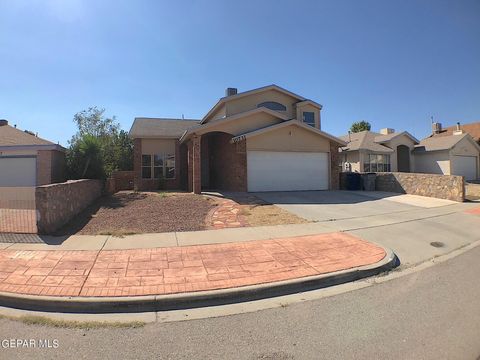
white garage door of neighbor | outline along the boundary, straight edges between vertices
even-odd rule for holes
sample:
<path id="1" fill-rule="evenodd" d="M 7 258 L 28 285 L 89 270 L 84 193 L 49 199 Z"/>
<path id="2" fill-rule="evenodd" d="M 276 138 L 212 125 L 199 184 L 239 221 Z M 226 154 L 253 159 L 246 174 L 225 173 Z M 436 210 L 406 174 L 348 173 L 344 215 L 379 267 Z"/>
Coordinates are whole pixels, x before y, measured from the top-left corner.
<path id="1" fill-rule="evenodd" d="M 452 171 L 453 175 L 460 175 L 465 177 L 465 180 L 477 180 L 477 157 L 471 156 L 454 156 L 453 158 Z"/>
<path id="2" fill-rule="evenodd" d="M 23 187 L 36 186 L 36 157 L 15 157 L 0 157 L 0 187 Z"/>
<path id="3" fill-rule="evenodd" d="M 292 152 L 249 151 L 248 151 L 247 157 L 248 191 L 254 192 L 259 191 L 287 191 L 310 190 L 324 190 L 328 189 L 329 181 L 329 168 L 328 153 Z"/>

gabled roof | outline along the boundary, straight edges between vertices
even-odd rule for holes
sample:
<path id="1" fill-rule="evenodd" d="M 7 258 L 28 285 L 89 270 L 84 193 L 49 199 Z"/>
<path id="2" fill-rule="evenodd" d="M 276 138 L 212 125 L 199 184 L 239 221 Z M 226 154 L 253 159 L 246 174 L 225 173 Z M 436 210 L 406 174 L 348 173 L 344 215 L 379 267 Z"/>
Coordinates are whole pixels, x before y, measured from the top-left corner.
<path id="1" fill-rule="evenodd" d="M 365 130 L 365 131 L 354 133 L 348 135 L 340 136 L 340 140 L 341 139 L 346 142 L 346 146 L 342 148 L 342 151 L 351 151 L 366 150 L 376 152 L 389 153 L 393 152 L 393 150 L 375 141 L 375 138 L 381 135 L 381 134 Z"/>
<path id="2" fill-rule="evenodd" d="M 136 117 L 129 132 L 130 137 L 135 138 L 180 138 L 185 131 L 199 124 L 200 120 L 188 119 L 153 118 L 144 118 Z"/>
<path id="3" fill-rule="evenodd" d="M 460 129 L 464 132 L 470 134 L 470 135 L 475 141 L 479 142 L 480 140 L 480 121 L 476 122 L 467 124 L 462 124 L 460 125 Z M 430 135 L 430 137 L 441 137 L 453 135 L 453 133 L 456 129 L 456 126 L 451 126 L 443 129 L 440 133 L 436 134 Z"/>
<path id="4" fill-rule="evenodd" d="M 275 84 L 270 85 L 266 86 L 247 91 L 243 92 L 233 95 L 220 98 L 219 100 L 209 111 L 202 119 L 201 123 L 204 123 L 209 117 L 213 113 L 224 104 L 229 101 L 239 99 L 243 97 L 270 90 L 275 90 L 279 92 L 283 93 L 297 99 L 299 101 L 308 101 L 312 104 L 317 106 L 321 109 L 323 106 L 311 100 L 309 100 L 299 95 L 289 91 Z"/>
<path id="5" fill-rule="evenodd" d="M 423 139 L 419 144 L 415 146 L 414 153 L 421 153 L 435 151 L 450 150 L 458 143 L 462 140 L 466 138 L 480 151 L 480 146 L 473 139 L 469 134 L 465 133 L 460 135 L 455 135 L 436 137 L 431 137 Z"/>
<path id="6" fill-rule="evenodd" d="M 237 142 L 249 138 L 253 137 L 275 130 L 280 129 L 284 127 L 291 126 L 293 125 L 322 136 L 337 143 L 341 145 L 347 144 L 342 140 L 327 133 L 313 127 L 305 124 L 295 119 L 286 121 L 259 129 L 239 135 L 231 139 L 232 142 Z"/>
<path id="7" fill-rule="evenodd" d="M 402 131 L 404 132 L 396 132 L 388 134 L 379 134 L 381 135 L 375 137 L 375 142 L 380 143 L 384 143 L 392 140 L 393 139 L 398 137 L 404 135 L 410 138 L 415 144 L 419 144 L 419 140 L 417 139 L 407 131 Z"/>
<path id="8" fill-rule="evenodd" d="M 0 146 L 35 146 L 56 145 L 54 143 L 23 131 L 9 125 L 2 125 L 0 128 Z"/>
<path id="9" fill-rule="evenodd" d="M 260 107 L 230 116 L 221 119 L 217 119 L 209 122 L 205 124 L 199 124 L 186 130 L 180 139 L 181 142 L 185 141 L 191 134 L 199 130 L 204 131 L 215 127 L 221 124 L 227 124 L 227 123 L 259 113 L 266 113 L 274 117 L 284 121 L 289 119 L 288 117 L 278 112 L 264 107 Z"/>

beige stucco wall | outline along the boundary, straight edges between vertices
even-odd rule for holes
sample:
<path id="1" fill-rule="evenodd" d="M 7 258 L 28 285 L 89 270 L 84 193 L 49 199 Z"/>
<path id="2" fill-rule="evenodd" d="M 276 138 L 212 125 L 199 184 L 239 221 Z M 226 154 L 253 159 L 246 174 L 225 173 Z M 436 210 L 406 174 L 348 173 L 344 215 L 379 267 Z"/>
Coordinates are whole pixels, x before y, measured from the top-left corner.
<path id="1" fill-rule="evenodd" d="M 398 171 L 397 156 L 397 146 L 402 145 L 408 146 L 411 152 L 414 148 L 415 143 L 412 139 L 405 135 L 401 135 L 384 144 L 386 146 L 390 148 L 394 151 L 390 156 L 391 167 L 391 171 L 394 172 Z M 410 151 L 410 171 L 414 171 L 412 170 L 415 169 L 414 161 L 414 157 Z"/>
<path id="2" fill-rule="evenodd" d="M 162 153 L 175 154 L 175 146 L 176 140 L 172 139 L 142 139 L 142 144 L 141 146 L 142 150 L 142 154 L 158 154 Z"/>
<path id="3" fill-rule="evenodd" d="M 320 113 L 320 109 L 310 104 L 298 104 L 295 106 L 296 110 L 296 116 L 297 120 L 302 121 L 303 121 L 303 112 L 312 112 L 314 113 L 315 121 L 315 127 L 319 129 L 321 129 Z"/>
<path id="4" fill-rule="evenodd" d="M 234 136 L 239 135 L 265 127 L 276 124 L 282 121 L 282 120 L 270 114 L 263 112 L 253 114 L 243 117 L 239 119 L 232 120 L 226 119 L 225 121 L 221 120 L 215 124 L 212 122 L 210 127 L 195 132 L 199 135 L 210 132 L 216 131 L 228 133 L 234 135 Z"/>
<path id="5" fill-rule="evenodd" d="M 457 143 L 450 153 L 451 155 L 478 156 L 479 152 L 477 148 L 466 138 L 464 138 L 459 142 Z"/>
<path id="6" fill-rule="evenodd" d="M 416 173 L 425 173 L 451 175 L 450 161 L 450 157 L 449 153 L 446 149 L 445 151 L 439 151 L 431 152 L 423 154 L 415 154 L 415 169 L 414 167 Z"/>
<path id="7" fill-rule="evenodd" d="M 28 155 L 32 155 L 36 156 L 37 155 L 37 151 L 35 150 L 10 150 L 6 151 L 0 151 L 0 156 L 9 156 Z"/>
<path id="8" fill-rule="evenodd" d="M 247 150 L 289 151 L 312 152 L 330 152 L 330 141 L 297 126 L 291 125 L 259 135 L 247 139 Z"/>
<path id="9" fill-rule="evenodd" d="M 290 118 L 294 118 L 296 115 L 294 111 L 293 103 L 298 102 L 298 100 L 290 96 L 275 90 L 271 90 L 259 93 L 245 96 L 238 99 L 228 101 L 225 105 L 226 107 L 226 115 L 229 116 L 240 113 L 257 108 L 257 105 L 263 102 L 270 101 L 278 102 L 286 106 L 286 111 L 281 113 L 289 117 Z"/>

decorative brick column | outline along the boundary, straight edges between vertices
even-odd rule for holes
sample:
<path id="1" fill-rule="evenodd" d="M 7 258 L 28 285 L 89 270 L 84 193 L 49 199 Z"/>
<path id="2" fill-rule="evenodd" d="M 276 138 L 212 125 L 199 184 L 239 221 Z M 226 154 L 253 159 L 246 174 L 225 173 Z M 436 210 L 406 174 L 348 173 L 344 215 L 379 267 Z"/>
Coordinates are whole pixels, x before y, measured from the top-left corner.
<path id="1" fill-rule="evenodd" d="M 189 192 L 193 192 L 193 144 L 192 140 L 189 140 L 187 144 L 187 179 L 187 191 Z"/>
<path id="2" fill-rule="evenodd" d="M 193 187 L 193 193 L 197 194 L 201 194 L 201 136 L 194 135 L 192 139 L 193 161 L 193 174 L 192 178 L 193 182 L 192 189 Z"/>
<path id="3" fill-rule="evenodd" d="M 133 161 L 134 165 L 134 189 L 135 191 L 142 190 L 142 176 L 141 172 L 142 158 L 142 152 L 141 139 L 136 138 L 133 142 L 134 148 L 134 157 Z"/>
<path id="4" fill-rule="evenodd" d="M 340 177 L 340 156 L 339 149 L 340 145 L 334 142 L 330 142 L 330 190 L 337 190 L 339 189 Z"/>

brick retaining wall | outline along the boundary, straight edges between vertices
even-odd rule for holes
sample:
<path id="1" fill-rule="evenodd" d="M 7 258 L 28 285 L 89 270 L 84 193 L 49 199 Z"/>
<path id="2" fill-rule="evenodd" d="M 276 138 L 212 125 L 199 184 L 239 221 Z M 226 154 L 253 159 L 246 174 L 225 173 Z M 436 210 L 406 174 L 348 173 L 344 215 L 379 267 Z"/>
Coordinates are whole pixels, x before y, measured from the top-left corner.
<path id="1" fill-rule="evenodd" d="M 53 232 L 60 228 L 88 206 L 102 194 L 103 186 L 102 181 L 98 180 L 83 179 L 81 180 L 71 180 L 66 182 L 41 186 L 36 187 L 35 194 L 37 213 L 37 222 L 38 232 L 42 234 L 48 234 Z"/>

